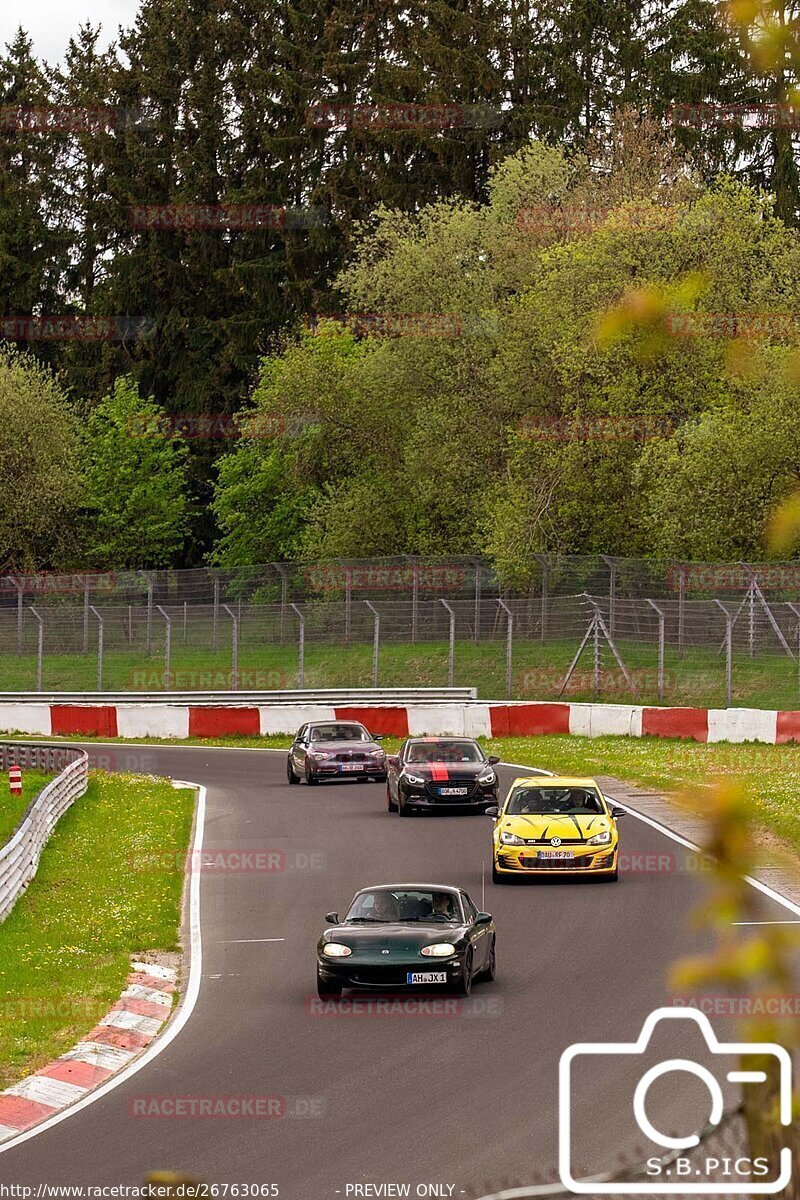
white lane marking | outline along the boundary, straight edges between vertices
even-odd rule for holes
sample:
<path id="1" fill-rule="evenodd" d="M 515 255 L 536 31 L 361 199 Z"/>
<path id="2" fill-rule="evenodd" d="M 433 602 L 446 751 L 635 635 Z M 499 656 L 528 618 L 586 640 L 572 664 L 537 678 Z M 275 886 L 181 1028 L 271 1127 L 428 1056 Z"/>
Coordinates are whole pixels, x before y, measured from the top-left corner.
<path id="1" fill-rule="evenodd" d="M 0 1143 L 0 1154 L 18 1146 L 53 1127 L 94 1103 L 131 1078 L 161 1054 L 181 1032 L 191 1017 L 198 999 L 202 974 L 202 937 L 200 919 L 200 894 L 201 872 L 193 872 L 190 877 L 190 971 L 187 989 L 183 1002 L 176 1011 L 172 1021 L 167 1025 L 162 1036 L 117 1075 L 73 1105 L 13 1139 Z M 173 779 L 173 787 L 194 789 L 197 793 L 196 829 L 193 853 L 199 853 L 202 849 L 205 821 L 207 791 L 204 785 Z"/>
<path id="2" fill-rule="evenodd" d="M 614 801 L 628 813 L 658 831 L 671 840 L 708 858 L 708 855 L 699 846 L 671 830 L 656 820 L 625 804 L 621 800 Z M 795 915 L 800 917 L 800 906 L 754 877 L 747 875 L 743 878 L 751 886 Z M 540 774 L 555 774 L 552 772 L 543 772 L 539 769 L 516 763 L 501 762 L 499 765 L 530 771 L 539 770 Z"/>
<path id="3" fill-rule="evenodd" d="M 750 926 L 773 925 L 795 925 L 800 924 L 800 920 L 797 921 L 793 920 L 769 920 L 765 921 L 743 921 L 731 922 L 732 925 L 737 926 Z"/>

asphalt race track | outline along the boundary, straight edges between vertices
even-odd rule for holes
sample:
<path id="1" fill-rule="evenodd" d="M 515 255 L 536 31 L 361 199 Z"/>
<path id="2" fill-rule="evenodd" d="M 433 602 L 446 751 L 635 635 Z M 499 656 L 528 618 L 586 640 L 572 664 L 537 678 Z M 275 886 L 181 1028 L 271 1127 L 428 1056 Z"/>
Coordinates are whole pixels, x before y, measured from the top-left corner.
<path id="1" fill-rule="evenodd" d="M 384 785 L 352 783 L 288 787 L 282 753 L 152 747 L 159 773 L 208 786 L 204 850 L 274 850 L 286 855 L 282 871 L 204 872 L 201 891 L 203 963 L 199 1000 L 186 1028 L 152 1063 L 98 1102 L 0 1156 L 0 1183 L 74 1185 L 141 1184 L 150 1170 L 180 1170 L 211 1183 L 276 1184 L 285 1200 L 319 1200 L 347 1195 L 347 1185 L 394 1182 L 451 1184 L 453 1194 L 481 1195 L 486 1185 L 557 1176 L 557 1064 L 563 1048 L 577 1041 L 633 1041 L 650 1011 L 670 1002 L 665 970 L 674 959 L 702 945 L 687 923 L 706 886 L 692 854 L 631 815 L 621 819 L 622 851 L 640 866 L 624 871 L 619 883 L 548 882 L 499 887 L 486 883 L 486 905 L 497 925 L 498 977 L 495 985 L 477 984 L 467 1007 L 456 1002 L 442 1015 L 340 1015 L 315 1013 L 315 944 L 329 909 L 344 910 L 357 887 L 379 882 L 436 881 L 464 884 L 480 908 L 482 864 L 489 878 L 491 821 L 484 816 L 401 818 L 386 813 Z M 574 1104 L 578 1164 L 587 1171 L 609 1169 L 621 1153 L 632 1155 L 641 1139 L 629 1117 L 636 1063 L 613 1059 Z M 134 1101 L 146 1097 L 266 1096 L 284 1097 L 285 1115 L 274 1119 L 184 1119 L 132 1116 Z M 707 1113 L 700 1094 L 663 1081 L 649 1111 L 680 1128 L 701 1126 Z M 786 920 L 787 912 L 765 900 L 765 916 Z M 686 1052 L 667 1031 L 664 1049 Z M 501 768 L 503 786 L 518 771 Z"/>

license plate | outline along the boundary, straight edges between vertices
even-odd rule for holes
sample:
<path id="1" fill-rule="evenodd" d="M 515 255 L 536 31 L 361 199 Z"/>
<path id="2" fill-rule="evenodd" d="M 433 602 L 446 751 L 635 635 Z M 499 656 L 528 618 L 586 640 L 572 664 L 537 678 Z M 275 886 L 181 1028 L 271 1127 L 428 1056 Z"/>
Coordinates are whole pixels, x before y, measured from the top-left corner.
<path id="1" fill-rule="evenodd" d="M 539 851 L 539 859 L 555 859 L 567 861 L 572 861 L 574 856 L 572 851 L 560 850 L 554 850 L 550 851 Z"/>
<path id="2" fill-rule="evenodd" d="M 449 787 L 445 788 L 439 788 L 439 794 L 442 796 L 456 796 L 467 795 L 470 790 L 466 787 Z"/>
<path id="3" fill-rule="evenodd" d="M 364 764 L 358 763 L 345 763 L 340 765 L 341 771 L 358 771 L 363 769 Z"/>
<path id="4" fill-rule="evenodd" d="M 447 974 L 443 971 L 438 972 L 407 972 L 407 985 L 424 984 L 438 984 L 447 982 Z"/>

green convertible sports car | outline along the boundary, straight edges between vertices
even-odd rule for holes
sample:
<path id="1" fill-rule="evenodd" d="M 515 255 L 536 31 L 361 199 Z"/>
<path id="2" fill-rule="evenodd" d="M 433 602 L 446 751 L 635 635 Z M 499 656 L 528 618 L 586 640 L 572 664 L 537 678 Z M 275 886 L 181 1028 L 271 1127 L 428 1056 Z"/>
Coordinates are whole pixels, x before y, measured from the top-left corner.
<path id="1" fill-rule="evenodd" d="M 493 980 L 496 972 L 495 927 L 490 914 L 478 911 L 466 892 L 457 887 L 434 884 L 400 884 L 369 887 L 357 892 L 343 921 L 335 912 L 327 914 L 328 925 L 317 946 L 317 985 L 320 998 L 340 996 L 344 988 L 393 991 L 436 986 L 466 997 L 477 979 Z"/>

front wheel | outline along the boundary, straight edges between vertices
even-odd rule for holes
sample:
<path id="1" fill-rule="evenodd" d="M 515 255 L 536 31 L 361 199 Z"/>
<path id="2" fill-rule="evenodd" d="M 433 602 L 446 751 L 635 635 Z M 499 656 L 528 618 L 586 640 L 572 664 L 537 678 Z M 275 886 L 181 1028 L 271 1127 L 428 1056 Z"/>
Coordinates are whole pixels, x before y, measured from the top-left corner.
<path id="1" fill-rule="evenodd" d="M 288 783 L 291 785 L 295 785 L 299 784 L 299 779 L 294 770 L 291 757 L 290 755 L 287 760 L 287 773 Z"/>
<path id="2" fill-rule="evenodd" d="M 392 799 L 390 788 L 387 783 L 387 811 L 392 813 L 397 811 L 397 806 Z"/>
<path id="3" fill-rule="evenodd" d="M 323 979 L 318 972 L 317 977 L 317 990 L 319 998 L 324 999 L 332 999 L 341 997 L 343 988 L 342 985 L 335 982 Z"/>
<path id="4" fill-rule="evenodd" d="M 493 884 L 500 885 L 506 884 L 508 881 L 507 877 L 499 872 L 498 872 L 493 861 L 492 870 L 492 880 Z"/>
<path id="5" fill-rule="evenodd" d="M 496 977 L 496 939 L 493 937 L 489 959 L 486 966 L 481 974 L 480 978 L 488 982 L 494 981 Z"/>
<path id="6" fill-rule="evenodd" d="M 463 975 L 456 985 L 456 994 L 462 997 L 468 997 L 471 995 L 473 979 L 472 971 L 473 967 L 473 960 L 472 953 L 470 950 L 465 958 Z"/>
<path id="7" fill-rule="evenodd" d="M 305 775 L 306 782 L 308 786 L 312 786 L 317 785 L 319 781 L 315 775 L 311 772 L 308 766 L 306 766 Z"/>
<path id="8" fill-rule="evenodd" d="M 404 818 L 408 818 L 412 816 L 412 811 L 404 802 L 400 796 L 398 799 L 398 811 L 400 816 Z"/>

